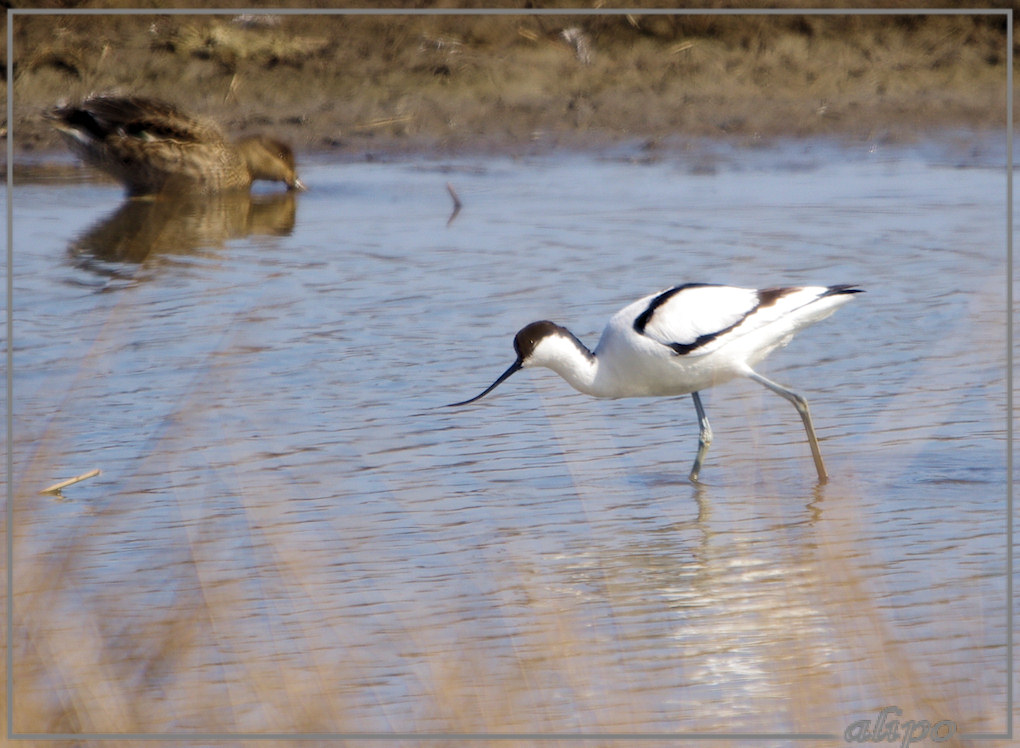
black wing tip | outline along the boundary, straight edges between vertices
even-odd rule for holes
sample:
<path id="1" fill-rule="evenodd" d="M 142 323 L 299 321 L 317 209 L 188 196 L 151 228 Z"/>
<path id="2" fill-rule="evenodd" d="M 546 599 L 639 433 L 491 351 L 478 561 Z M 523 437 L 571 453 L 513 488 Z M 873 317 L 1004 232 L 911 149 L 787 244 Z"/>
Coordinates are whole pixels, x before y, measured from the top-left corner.
<path id="1" fill-rule="evenodd" d="M 855 284 L 838 284 L 829 286 L 823 296 L 838 295 L 864 293 L 864 289 L 859 287 Z"/>
<path id="2" fill-rule="evenodd" d="M 51 109 L 44 114 L 44 118 L 52 123 L 56 129 L 67 132 L 74 131 L 81 133 L 85 133 L 94 140 L 102 140 L 109 132 L 87 109 L 70 106 L 59 106 Z"/>

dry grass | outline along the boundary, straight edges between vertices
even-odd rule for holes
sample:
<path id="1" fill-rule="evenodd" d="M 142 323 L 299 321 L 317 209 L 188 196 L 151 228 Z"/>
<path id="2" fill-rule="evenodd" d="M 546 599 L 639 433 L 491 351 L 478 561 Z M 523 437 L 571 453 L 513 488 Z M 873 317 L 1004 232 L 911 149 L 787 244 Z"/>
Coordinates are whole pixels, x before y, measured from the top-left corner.
<path id="1" fill-rule="evenodd" d="M 132 17 L 18 16 L 14 37 L 17 148 L 51 147 L 56 143 L 37 114 L 56 100 L 114 87 L 164 97 L 217 118 L 238 132 L 271 127 L 305 148 L 425 147 L 498 147 L 532 142 L 580 144 L 620 138 L 662 138 L 727 134 L 746 136 L 836 134 L 854 137 L 898 136 L 951 127 L 1001 127 L 1005 120 L 1005 24 L 999 17 L 735 16 L 518 16 Z M 562 33 L 576 27 L 591 53 L 583 58 Z"/>
<path id="2" fill-rule="evenodd" d="M 530 559 L 510 543 L 492 584 L 527 602 L 513 605 L 516 624 L 529 632 L 511 657 L 469 620 L 453 630 L 428 627 L 406 613 L 390 612 L 389 635 L 371 640 L 360 617 L 338 617 L 320 591 L 332 567 L 315 564 L 306 543 L 290 532 L 274 502 L 249 496 L 244 521 L 259 530 L 276 567 L 259 569 L 257 600 L 248 579 L 223 563 L 223 540 L 196 518 L 183 517 L 181 541 L 167 552 L 193 576 L 165 605 L 138 610 L 130 620 L 112 618 L 104 611 L 121 610 L 116 589 L 97 590 L 88 570 L 78 570 L 88 553 L 89 537 L 115 521 L 101 511 L 83 522 L 77 540 L 50 549 L 21 528 L 30 512 L 22 512 L 15 534 L 17 567 L 14 632 L 15 730 L 45 733 L 184 731 L 302 733 L 408 730 L 433 733 L 645 732 L 663 719 L 632 685 L 619 690 L 627 664 L 602 656 L 622 643 L 602 640 L 596 624 L 555 588 L 531 582 Z M 963 688 L 935 690 L 904 647 L 896 643 L 868 580 L 846 561 L 856 548 L 851 539 L 867 533 L 849 510 L 860 498 L 827 496 L 825 518 L 817 522 L 814 552 L 803 557 L 803 546 L 790 545 L 788 590 L 782 607 L 751 612 L 736 599 L 731 616 L 718 621 L 718 632 L 700 631 L 695 638 L 697 647 L 727 653 L 730 626 L 743 621 L 757 629 L 757 656 L 775 690 L 758 694 L 762 704 L 785 703 L 783 715 L 761 711 L 762 729 L 774 729 L 771 720 L 788 718 L 796 731 L 841 730 L 849 721 L 838 695 L 856 680 L 875 689 L 875 700 L 898 705 L 908 717 L 999 720 Z M 372 673 L 391 653 L 420 664 L 405 675 L 414 715 L 393 713 L 394 705 L 376 701 Z M 688 713 L 679 705 L 674 729 L 727 732 L 727 717 Z M 628 610 L 634 593 L 608 581 L 602 595 L 612 611 Z M 728 566 L 717 580 L 708 565 L 698 583 L 725 589 Z M 832 652 L 852 652 L 852 661 L 833 666 Z M 177 497 L 182 509 L 201 498 L 186 491 Z M 353 558 L 372 550 L 345 546 Z M 473 745 L 507 745 L 504 741 L 476 740 Z M 725 684 L 720 683 L 720 705 L 727 704 Z M 96 740 L 88 745 L 117 745 L 116 741 Z M 663 671 L 685 670 L 682 661 Z M 456 745 L 453 739 L 429 744 Z M 281 495 L 294 487 L 280 484 Z M 739 706 L 754 710 L 754 700 Z M 592 745 L 617 744 L 594 739 Z"/>
<path id="3" fill-rule="evenodd" d="M 920 657 L 879 604 L 881 579 L 857 542 L 871 531 L 856 511 L 866 500 L 849 489 L 827 491 L 812 503 L 811 517 L 771 517 L 769 559 L 738 549 L 732 557 L 714 541 L 711 496 L 693 519 L 677 510 L 677 530 L 621 555 L 599 547 L 605 539 L 593 528 L 597 591 L 578 565 L 553 572 L 535 554 L 527 532 L 500 536 L 497 549 L 476 559 L 494 593 L 479 591 L 468 608 L 478 613 L 445 626 L 429 625 L 430 599 L 413 600 L 423 590 L 393 588 L 401 569 L 388 568 L 386 579 L 362 579 L 356 571 L 390 557 L 379 536 L 329 513 L 313 532 L 293 518 L 293 505 L 307 499 L 292 470 L 245 471 L 240 451 L 202 415 L 230 373 L 229 364 L 212 364 L 203 383 L 181 402 L 119 487 L 119 500 L 66 504 L 76 514 L 73 535 L 52 536 L 53 498 L 37 496 L 39 475 L 75 451 L 74 436 L 49 427 L 20 448 L 15 503 L 14 731 L 43 733 L 240 732 L 289 734 L 361 731 L 447 733 L 625 733 L 655 731 L 841 731 L 850 721 L 875 715 L 846 713 L 848 693 L 900 707 L 908 718 L 1000 726 L 1002 718 L 969 687 L 950 688 L 917 665 L 941 661 L 941 638 L 932 635 Z M 664 716 L 659 683 L 636 684 L 627 655 L 634 602 L 646 596 L 656 603 L 638 615 L 699 623 L 662 652 L 661 675 L 676 687 L 675 712 Z M 122 558 L 142 557 L 147 565 L 122 575 L 101 566 L 115 541 L 138 544 Z M 570 460 L 579 507 L 604 505 L 603 489 Z M 450 604 L 471 591 L 456 588 L 456 569 L 439 569 L 440 579 L 425 594 Z M 982 612 L 951 607 L 939 612 L 950 631 L 980 629 Z M 718 689 L 717 714 L 685 704 L 685 688 Z M 200 450 L 209 468 L 197 476 L 179 465 L 195 444 L 216 444 Z M 76 378 L 93 378 L 107 363 L 102 356 L 80 362 Z M 136 501 L 166 507 L 155 522 L 133 514 Z M 223 485 L 235 499 L 211 513 L 209 495 Z M 153 475 L 173 484 L 156 497 L 139 490 Z M 648 580 L 639 590 L 618 580 L 636 569 Z M 745 666 L 753 672 L 751 688 L 729 689 L 729 677 L 742 684 Z M 675 611 L 705 608 L 705 616 L 671 615 Z M 753 595 L 750 586 L 769 585 L 771 595 Z M 476 740 L 471 745 L 511 745 L 515 742 Z M 702 541 L 676 545 L 688 532 Z M 738 544 L 759 542 L 728 533 Z M 584 744 L 627 745 L 606 739 Z M 463 745 L 452 739 L 428 745 Z M 98 739 L 87 745 L 121 744 Z M 243 559 L 256 552 L 257 566 Z"/>

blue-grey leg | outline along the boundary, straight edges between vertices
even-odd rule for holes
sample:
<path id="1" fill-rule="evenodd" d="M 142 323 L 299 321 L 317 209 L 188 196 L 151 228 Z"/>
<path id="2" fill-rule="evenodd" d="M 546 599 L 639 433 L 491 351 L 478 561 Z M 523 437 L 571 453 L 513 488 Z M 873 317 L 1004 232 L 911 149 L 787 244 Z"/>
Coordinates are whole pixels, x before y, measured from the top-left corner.
<path id="1" fill-rule="evenodd" d="M 800 395 L 760 375 L 753 371 L 749 371 L 748 376 L 793 404 L 800 415 L 804 425 L 820 483 L 827 482 L 827 473 L 821 455 L 809 410 L 807 401 Z"/>
<path id="2" fill-rule="evenodd" d="M 698 477 L 702 466 L 703 460 L 712 440 L 712 431 L 700 398 L 700 394 L 696 391 L 692 393 L 692 398 L 697 412 L 699 424 L 699 445 L 698 450 L 694 464 L 689 475 L 689 479 L 693 482 L 698 482 Z"/>

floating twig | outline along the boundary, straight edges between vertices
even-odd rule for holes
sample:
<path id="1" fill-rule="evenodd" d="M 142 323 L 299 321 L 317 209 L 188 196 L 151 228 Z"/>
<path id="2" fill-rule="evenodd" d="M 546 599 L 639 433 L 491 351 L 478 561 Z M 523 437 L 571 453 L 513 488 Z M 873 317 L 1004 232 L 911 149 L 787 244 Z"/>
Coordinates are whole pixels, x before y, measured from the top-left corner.
<path id="1" fill-rule="evenodd" d="M 451 183 L 447 182 L 446 184 L 446 188 L 453 201 L 453 210 L 447 222 L 447 227 L 451 224 L 457 216 L 462 208 L 462 204 L 456 192 Z"/>
<path id="2" fill-rule="evenodd" d="M 75 477 L 59 482 L 48 487 L 39 492 L 41 494 L 50 494 L 58 496 L 62 494 L 60 490 L 89 478 L 97 476 L 101 474 L 101 470 L 97 468 Z"/>
<path id="3" fill-rule="evenodd" d="M 447 182 L 446 184 L 446 188 L 450 195 L 453 201 L 455 209 L 458 210 L 463 206 L 454 188 L 451 183 Z"/>

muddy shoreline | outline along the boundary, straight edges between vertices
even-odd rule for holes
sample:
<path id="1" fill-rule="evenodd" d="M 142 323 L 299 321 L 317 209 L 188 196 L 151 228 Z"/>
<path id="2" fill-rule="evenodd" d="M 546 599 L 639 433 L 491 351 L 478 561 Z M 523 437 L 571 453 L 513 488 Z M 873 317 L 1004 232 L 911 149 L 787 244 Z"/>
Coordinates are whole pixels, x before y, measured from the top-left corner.
<path id="1" fill-rule="evenodd" d="M 233 135 L 270 131 L 291 141 L 299 152 L 328 151 L 353 158 L 384 152 L 532 151 L 556 147 L 586 148 L 638 142 L 649 148 L 681 147 L 692 139 L 721 136 L 749 142 L 790 137 L 907 141 L 948 131 L 987 131 L 1005 127 L 1007 51 L 1003 16 L 586 16 L 521 16 L 316 16 L 298 15 L 18 16 L 14 30 L 15 156 L 32 159 L 64 148 L 40 114 L 51 105 L 99 91 L 120 90 L 160 97 L 221 123 Z"/>

